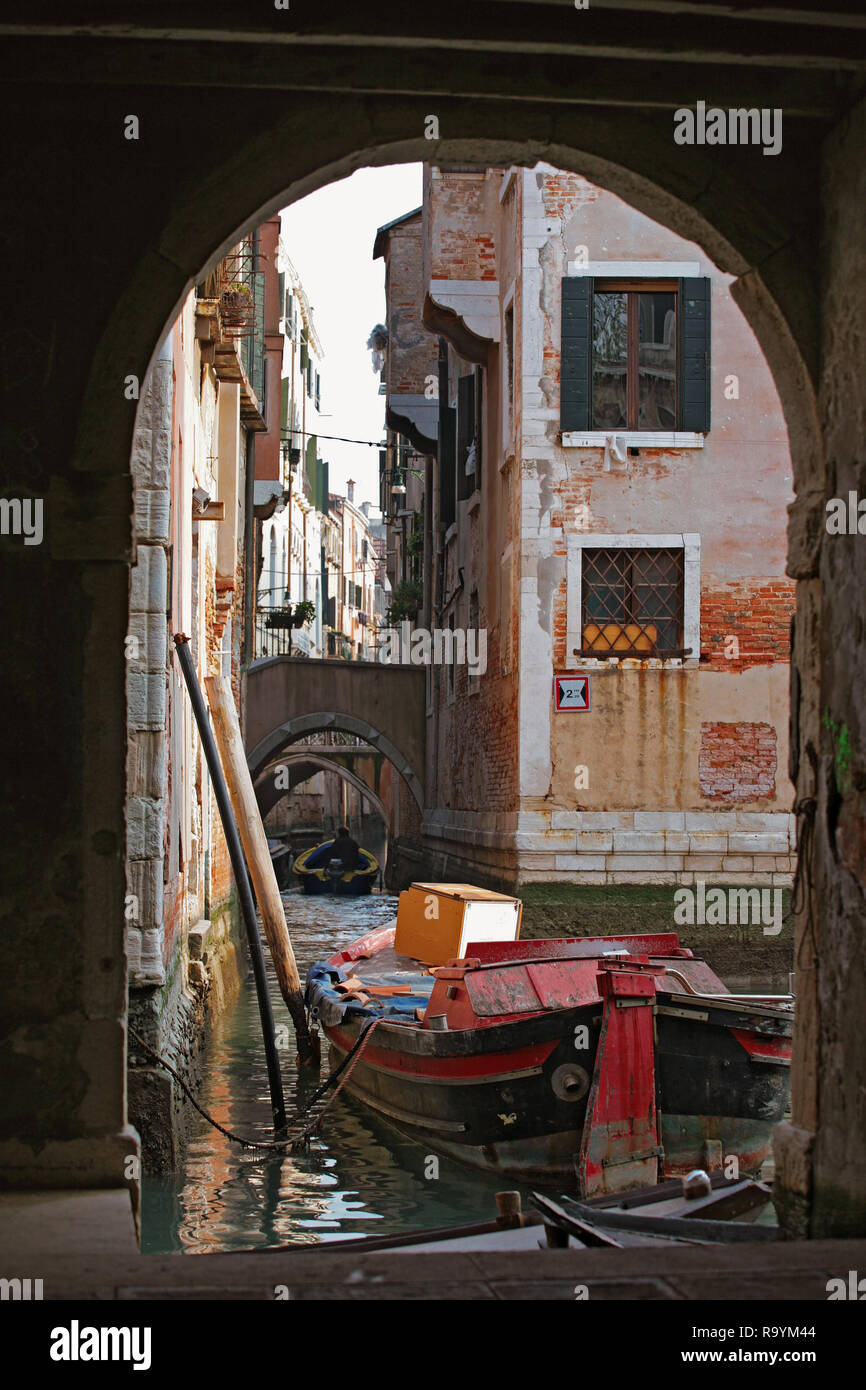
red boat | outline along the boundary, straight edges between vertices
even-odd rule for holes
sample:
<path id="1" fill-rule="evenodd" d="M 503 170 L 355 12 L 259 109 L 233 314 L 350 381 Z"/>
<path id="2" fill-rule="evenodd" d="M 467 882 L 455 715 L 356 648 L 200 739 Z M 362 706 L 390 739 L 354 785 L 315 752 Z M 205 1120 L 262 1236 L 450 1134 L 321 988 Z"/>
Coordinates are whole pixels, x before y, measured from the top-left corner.
<path id="1" fill-rule="evenodd" d="M 367 935 L 310 972 L 307 1000 L 330 1041 L 333 1067 L 350 1057 L 344 1083 L 348 1092 L 426 1145 L 477 1166 L 521 1179 L 567 1183 L 585 1196 L 625 1190 L 737 1158 L 736 1172 L 727 1164 L 728 1176 L 757 1174 L 769 1154 L 773 1126 L 783 1118 L 789 1094 L 793 1002 L 776 998 L 731 995 L 713 972 L 671 933 L 548 940 L 473 941 L 443 965 L 430 965 L 395 948 L 396 923 Z M 413 885 L 413 892 L 430 895 L 429 890 L 471 894 L 460 885 Z M 516 903 L 475 889 L 476 896 Z"/>

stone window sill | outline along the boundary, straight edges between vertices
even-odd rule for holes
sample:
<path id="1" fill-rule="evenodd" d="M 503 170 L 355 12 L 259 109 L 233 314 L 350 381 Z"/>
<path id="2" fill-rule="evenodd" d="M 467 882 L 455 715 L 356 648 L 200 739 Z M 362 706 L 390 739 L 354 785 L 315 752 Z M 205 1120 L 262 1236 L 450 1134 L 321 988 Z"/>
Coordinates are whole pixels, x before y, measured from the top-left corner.
<path id="1" fill-rule="evenodd" d="M 570 448 L 605 447 L 608 440 L 613 435 L 624 439 L 625 446 L 631 448 L 704 448 L 704 435 L 700 433 L 686 432 L 612 431 L 562 432 L 561 439 L 563 447 Z"/>

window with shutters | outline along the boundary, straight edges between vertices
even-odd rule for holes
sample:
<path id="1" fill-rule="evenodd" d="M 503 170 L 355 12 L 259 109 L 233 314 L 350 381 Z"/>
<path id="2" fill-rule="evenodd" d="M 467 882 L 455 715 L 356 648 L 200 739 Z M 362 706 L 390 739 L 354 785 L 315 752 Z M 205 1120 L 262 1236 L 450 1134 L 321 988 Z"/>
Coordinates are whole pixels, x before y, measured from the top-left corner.
<path id="1" fill-rule="evenodd" d="M 592 309 L 592 406 L 591 429 L 673 431 L 677 422 L 677 378 L 676 291 L 664 288 L 630 290 L 596 281 Z"/>
<path id="2" fill-rule="evenodd" d="M 456 485 L 457 411 L 448 405 L 449 348 L 445 340 L 440 338 L 439 343 L 438 373 L 439 383 L 438 464 L 439 472 L 439 524 L 442 529 L 448 529 L 456 519 L 457 489 Z"/>
<path id="3" fill-rule="evenodd" d="M 512 303 L 505 311 L 503 333 L 504 359 L 503 388 L 503 437 L 506 442 L 513 440 L 514 424 L 514 311 Z"/>
<path id="4" fill-rule="evenodd" d="M 706 433 L 710 427 L 710 278 L 658 280 L 620 280 L 575 275 L 562 281 L 561 428 L 563 432 L 624 431 L 668 434 L 679 431 Z"/>

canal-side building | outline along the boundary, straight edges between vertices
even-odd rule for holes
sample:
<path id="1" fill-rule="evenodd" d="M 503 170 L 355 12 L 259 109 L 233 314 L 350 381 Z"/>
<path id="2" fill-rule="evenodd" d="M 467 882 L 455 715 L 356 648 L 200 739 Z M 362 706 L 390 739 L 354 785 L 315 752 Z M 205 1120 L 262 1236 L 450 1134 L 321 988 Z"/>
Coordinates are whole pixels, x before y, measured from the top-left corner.
<path id="1" fill-rule="evenodd" d="M 266 471 L 270 453 L 279 454 L 279 394 L 266 379 L 280 358 L 269 352 L 264 331 L 266 304 L 276 293 L 276 265 L 263 248 L 268 228 L 241 241 L 188 296 L 143 385 L 132 453 L 136 554 L 132 575 L 127 646 L 128 753 L 126 945 L 132 1025 L 151 1047 L 171 1060 L 182 1075 L 193 1073 L 204 1014 L 220 1010 L 238 985 L 239 914 L 229 857 L 187 692 L 174 653 L 173 634 L 187 634 L 200 683 L 209 675 L 228 675 L 239 703 L 242 648 L 248 641 L 251 595 L 245 586 L 248 497 L 262 499 L 262 487 L 250 474 L 256 441 L 261 441 L 256 463 Z M 130 1048 L 130 1118 L 142 1136 L 145 1164 L 154 1170 L 172 1165 L 183 1134 L 183 1098 L 173 1080 L 131 1041 Z"/>
<path id="2" fill-rule="evenodd" d="M 374 253 L 388 256 L 387 422 L 410 442 L 421 426 L 437 441 L 424 601 L 414 622 L 453 632 L 457 661 L 430 668 L 427 797 L 420 848 L 440 874 L 498 884 L 558 879 L 582 884 L 728 882 L 790 884 L 794 848 L 787 746 L 789 635 L 795 585 L 785 574 L 787 508 L 794 497 L 785 423 L 769 369 L 728 288 L 730 281 L 702 251 L 579 176 L 542 165 L 532 169 L 426 169 L 423 209 L 380 229 Z M 471 666 L 459 644 L 477 630 L 486 637 L 486 663 Z M 430 377 L 435 383 L 436 428 L 428 423 Z"/>
<path id="3" fill-rule="evenodd" d="M 330 494 L 330 507 L 339 538 L 339 573 L 334 605 L 334 625 L 337 635 L 334 654 L 357 660 L 376 660 L 376 597 L 378 558 L 373 542 L 368 514 L 354 499 L 354 480 L 348 480 L 346 497 L 335 493 Z"/>
<path id="4" fill-rule="evenodd" d="M 258 536 L 258 581 L 256 593 L 255 656 L 290 654 L 315 658 L 328 654 L 327 565 L 324 555 L 329 505 L 327 446 L 320 440 L 323 394 L 324 353 L 304 286 L 280 235 L 278 216 L 265 223 L 262 233 L 270 233 L 268 251 L 278 273 L 273 276 L 267 343 L 275 345 L 267 361 L 274 384 L 271 400 L 280 427 L 269 437 L 266 462 L 256 461 Z M 310 605 L 310 618 L 293 628 L 292 617 L 301 603 Z"/>

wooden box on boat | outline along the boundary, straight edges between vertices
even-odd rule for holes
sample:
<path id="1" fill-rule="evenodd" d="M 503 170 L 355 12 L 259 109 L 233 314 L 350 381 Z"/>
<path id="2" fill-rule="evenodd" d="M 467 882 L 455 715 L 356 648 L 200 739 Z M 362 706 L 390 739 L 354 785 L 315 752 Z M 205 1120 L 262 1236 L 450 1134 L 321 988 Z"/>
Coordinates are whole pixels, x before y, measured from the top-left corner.
<path id="1" fill-rule="evenodd" d="M 472 943 L 489 941 L 510 942 L 519 938 L 523 904 L 519 899 L 466 884 L 414 883 L 399 898 L 394 950 L 399 954 L 412 957 L 428 965 L 443 965 L 449 960 L 465 957 Z"/>

